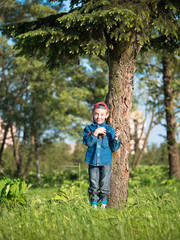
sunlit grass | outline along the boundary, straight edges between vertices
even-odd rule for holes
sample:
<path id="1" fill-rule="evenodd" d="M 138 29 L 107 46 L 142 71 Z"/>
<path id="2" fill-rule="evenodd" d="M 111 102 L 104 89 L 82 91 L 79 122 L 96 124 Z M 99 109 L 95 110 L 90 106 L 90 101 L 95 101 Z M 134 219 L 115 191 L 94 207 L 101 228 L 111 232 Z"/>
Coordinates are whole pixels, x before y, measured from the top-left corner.
<path id="1" fill-rule="evenodd" d="M 72 240 L 78 240 L 82 239 L 93 240 L 102 240 L 106 239 L 115 240 L 133 240 L 137 239 L 144 240 L 148 239 L 151 240 L 175 240 L 179 239 L 180 233 L 180 196 L 179 181 L 176 181 L 172 184 L 167 185 L 147 186 L 142 185 L 130 187 L 129 192 L 128 205 L 123 209 L 94 209 L 90 207 L 87 192 L 87 181 L 81 181 L 81 184 L 78 182 L 71 183 L 67 182 L 61 187 L 61 191 L 57 192 L 59 188 L 31 188 L 27 194 L 27 207 L 18 206 L 15 208 L 9 208 L 3 207 L 0 212 L 0 239 L 4 240 L 8 240 L 12 239 L 17 240 L 31 240 L 35 239 L 52 240 L 59 240 L 63 239 Z"/>
<path id="2" fill-rule="evenodd" d="M 1 224 L 0 239 L 54 239 L 113 239 L 168 239 L 178 239 L 180 232 L 180 213 L 179 215 L 180 203 L 179 198 L 177 198 L 177 193 L 168 194 L 164 193 L 159 196 L 157 191 L 152 189 L 144 190 L 137 190 L 131 191 L 129 198 L 129 202 L 126 208 L 117 210 L 111 209 L 98 209 L 96 210 L 91 208 L 85 194 L 77 196 L 75 200 L 70 200 L 66 202 L 48 201 L 53 198 L 53 195 L 55 189 L 40 189 L 31 190 L 32 195 L 29 193 L 29 205 L 26 207 L 17 207 L 14 209 L 10 209 L 4 208 L 1 212 L 0 220 Z"/>

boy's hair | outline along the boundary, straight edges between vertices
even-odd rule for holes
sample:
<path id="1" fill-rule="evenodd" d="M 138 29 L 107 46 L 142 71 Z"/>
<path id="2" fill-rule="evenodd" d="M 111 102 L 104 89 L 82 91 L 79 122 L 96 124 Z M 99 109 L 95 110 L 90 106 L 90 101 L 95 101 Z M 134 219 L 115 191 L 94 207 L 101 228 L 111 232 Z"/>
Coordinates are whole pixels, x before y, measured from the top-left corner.
<path id="1" fill-rule="evenodd" d="M 106 109 L 108 112 L 109 110 L 107 106 L 104 102 L 99 102 L 95 104 L 93 109 L 93 113 L 95 109 L 99 108 Z"/>

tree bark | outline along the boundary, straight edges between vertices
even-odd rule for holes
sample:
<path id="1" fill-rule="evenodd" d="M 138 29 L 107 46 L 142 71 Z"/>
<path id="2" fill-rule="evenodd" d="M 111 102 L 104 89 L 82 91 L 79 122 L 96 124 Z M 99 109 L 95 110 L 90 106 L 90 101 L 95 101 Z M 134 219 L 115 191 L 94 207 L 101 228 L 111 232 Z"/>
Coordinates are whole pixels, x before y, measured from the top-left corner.
<path id="1" fill-rule="evenodd" d="M 0 166 L 2 163 L 2 156 L 4 149 L 5 144 L 7 135 L 9 128 L 9 123 L 7 123 L 7 125 L 5 127 L 3 139 L 1 144 L 0 153 Z"/>
<path id="2" fill-rule="evenodd" d="M 32 161 L 33 150 L 34 144 L 34 136 L 31 136 L 31 144 L 29 152 L 28 160 L 23 174 L 23 178 L 25 179 L 26 178 L 29 171 L 30 165 Z"/>
<path id="3" fill-rule="evenodd" d="M 170 168 L 169 175 L 171 179 L 174 176 L 180 178 L 180 167 L 178 150 L 178 146 L 176 140 L 176 129 L 175 114 L 173 102 L 173 94 L 171 85 L 172 83 L 172 78 L 170 68 L 170 63 L 166 56 L 166 54 L 164 54 L 164 56 L 162 60 L 163 68 L 163 73 L 164 93 L 164 100 L 166 116 L 166 121 L 167 141 L 168 150 L 169 168 Z"/>
<path id="4" fill-rule="evenodd" d="M 141 46 L 136 43 L 137 42 L 132 40 L 129 44 L 125 43 L 124 46 L 116 44 L 112 46 L 109 50 L 109 90 L 108 94 L 106 98 L 106 102 L 110 110 L 110 115 L 108 121 L 109 124 L 115 128 L 118 126 L 121 130 L 120 140 L 122 144 L 119 150 L 113 153 L 112 154 L 112 164 L 111 187 L 111 192 L 108 203 L 108 207 L 113 208 L 118 208 L 123 207 L 125 202 L 127 202 L 128 194 L 129 168 L 130 137 L 130 128 L 129 124 L 130 114 L 132 104 L 133 88 L 133 77 L 135 70 L 135 60 L 139 51 Z"/>
<path id="5" fill-rule="evenodd" d="M 40 168 L 39 160 L 38 149 L 38 144 L 39 146 L 37 137 L 35 137 L 35 147 L 34 145 L 35 149 L 35 155 L 36 165 L 37 179 L 39 185 L 41 181 Z"/>
<path id="6" fill-rule="evenodd" d="M 14 160 L 16 164 L 17 172 L 17 176 L 19 177 L 21 176 L 22 168 L 22 160 L 19 155 L 19 145 L 20 143 L 19 138 L 16 140 L 14 135 L 12 125 L 11 126 L 11 133 L 13 144 L 13 148 Z"/>

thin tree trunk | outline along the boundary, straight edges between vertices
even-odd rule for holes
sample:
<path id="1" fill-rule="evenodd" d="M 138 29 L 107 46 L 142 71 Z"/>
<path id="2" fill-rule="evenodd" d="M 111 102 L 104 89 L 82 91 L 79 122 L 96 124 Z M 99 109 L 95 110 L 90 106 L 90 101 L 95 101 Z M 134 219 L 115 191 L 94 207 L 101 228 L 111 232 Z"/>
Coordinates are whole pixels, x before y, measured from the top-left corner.
<path id="1" fill-rule="evenodd" d="M 31 144 L 29 152 L 28 160 L 23 174 L 23 176 L 24 180 L 27 176 L 30 166 L 30 165 L 32 161 L 33 150 L 34 142 L 34 136 L 31 136 Z"/>
<path id="2" fill-rule="evenodd" d="M 171 84 L 172 84 L 172 80 L 170 68 L 170 63 L 165 54 L 162 60 L 163 66 L 163 72 L 164 92 L 164 99 L 166 115 L 166 121 L 167 139 L 168 153 L 169 165 L 170 169 L 169 174 L 171 178 L 174 176 L 180 178 L 180 167 L 178 150 L 178 146 L 176 140 L 176 129 L 175 114 L 173 102 L 173 96 Z"/>
<path id="3" fill-rule="evenodd" d="M 9 123 L 7 123 L 7 125 L 5 127 L 3 139 L 1 144 L 0 153 L 0 166 L 2 163 L 2 155 L 3 153 L 6 140 L 8 131 L 9 129 Z"/>
<path id="4" fill-rule="evenodd" d="M 22 160 L 20 159 L 19 152 L 19 145 L 20 143 L 19 138 L 16 140 L 18 141 L 16 141 L 13 131 L 12 124 L 11 127 L 11 133 L 13 144 L 14 162 L 15 160 L 17 171 L 17 176 L 19 177 L 21 176 L 22 166 Z"/>
<path id="5" fill-rule="evenodd" d="M 132 161 L 132 168 L 136 167 L 135 166 L 136 158 L 138 152 L 138 148 L 139 140 L 137 134 L 137 121 L 134 122 L 135 128 L 135 133 L 133 137 L 134 139 L 134 155 Z"/>
<path id="6" fill-rule="evenodd" d="M 1 68 L 2 68 L 1 71 L 1 83 L 3 83 L 4 85 L 5 79 L 5 47 L 3 47 L 1 56 L 2 60 L 1 58 L 2 63 Z M 9 127 L 9 123 L 7 123 L 7 126 L 6 124 L 3 138 L 1 145 L 0 152 L 0 166 L 2 163 L 2 156 L 4 149 L 6 139 Z"/>
<path id="7" fill-rule="evenodd" d="M 118 208 L 123 207 L 127 200 L 128 196 L 129 167 L 130 138 L 130 128 L 129 124 L 130 114 L 132 104 L 133 86 L 133 75 L 135 71 L 135 60 L 140 49 L 140 47 L 132 40 L 128 47 L 126 42 L 123 48 L 122 44 L 112 46 L 109 52 L 109 91 L 106 100 L 110 110 L 110 114 L 109 118 L 108 123 L 115 128 L 118 126 L 121 130 L 120 140 L 122 144 L 119 150 L 112 154 L 112 165 L 111 188 L 111 193 L 109 197 L 108 207 L 114 208 Z"/>
<path id="8" fill-rule="evenodd" d="M 1 74 L 2 72 L 1 77 L 1 82 L 4 82 L 5 80 L 5 72 L 6 68 L 5 70 L 6 60 L 6 56 L 5 58 L 6 52 L 5 54 L 6 50 L 4 46 L 3 47 L 1 57 L 2 64 L 1 65 Z"/>
<path id="9" fill-rule="evenodd" d="M 148 139 L 151 131 L 155 125 L 153 125 L 153 123 L 155 115 L 155 105 L 152 112 L 152 114 L 151 121 L 149 126 L 148 131 L 146 135 L 145 139 L 143 143 L 143 147 L 140 152 L 138 156 L 136 161 L 135 166 L 138 166 L 140 163 L 142 157 L 144 153 L 144 152 L 147 142 Z"/>
<path id="10" fill-rule="evenodd" d="M 136 158 L 138 154 L 138 150 L 139 150 L 138 146 L 141 139 L 142 138 L 145 127 L 145 123 L 147 118 L 147 105 L 146 103 L 145 116 L 145 117 L 143 121 L 143 128 L 142 126 L 140 137 L 138 138 L 137 134 L 136 130 L 137 132 L 137 127 L 136 125 L 135 132 L 135 151 L 132 162 L 132 170 L 135 166 L 136 160 Z"/>
<path id="11" fill-rule="evenodd" d="M 36 137 L 35 138 L 35 156 L 36 164 L 37 178 L 38 183 L 40 184 L 41 179 L 40 170 L 39 158 L 38 153 L 38 141 Z"/>

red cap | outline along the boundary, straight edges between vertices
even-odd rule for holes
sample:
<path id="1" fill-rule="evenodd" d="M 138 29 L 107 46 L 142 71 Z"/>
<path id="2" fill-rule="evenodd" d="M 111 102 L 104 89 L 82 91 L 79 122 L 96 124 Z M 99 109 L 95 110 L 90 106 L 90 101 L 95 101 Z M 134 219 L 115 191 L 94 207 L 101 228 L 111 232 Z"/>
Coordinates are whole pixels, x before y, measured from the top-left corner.
<path id="1" fill-rule="evenodd" d="M 108 108 L 107 105 L 103 102 L 99 102 L 95 104 L 93 110 L 97 109 L 98 108 L 106 109 L 108 112 Z"/>

